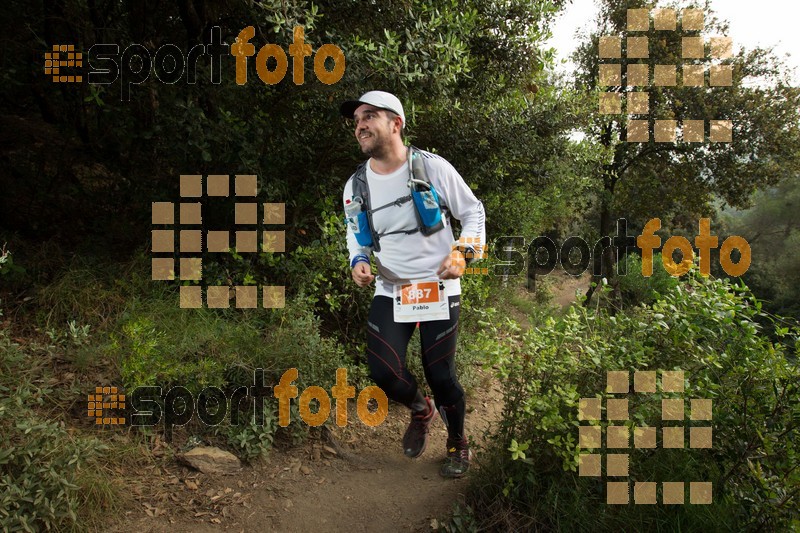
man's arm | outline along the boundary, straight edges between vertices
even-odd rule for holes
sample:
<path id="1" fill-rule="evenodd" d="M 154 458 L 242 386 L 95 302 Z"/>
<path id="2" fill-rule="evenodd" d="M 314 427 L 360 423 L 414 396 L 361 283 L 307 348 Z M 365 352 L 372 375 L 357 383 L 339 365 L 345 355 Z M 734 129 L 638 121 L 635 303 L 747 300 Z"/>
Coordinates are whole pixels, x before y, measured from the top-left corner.
<path id="1" fill-rule="evenodd" d="M 482 202 L 476 198 L 472 191 L 452 165 L 442 158 L 435 156 L 431 160 L 435 169 L 434 175 L 437 179 L 434 186 L 452 215 L 461 222 L 462 229 L 460 238 L 456 246 L 463 254 L 472 255 L 474 257 L 465 257 L 468 263 L 478 259 L 482 256 L 485 245 L 485 214 Z"/>
<path id="2" fill-rule="evenodd" d="M 483 206 L 460 175 L 450 163 L 443 158 L 434 154 L 426 153 L 430 178 L 434 187 L 440 195 L 440 199 L 454 217 L 461 222 L 462 229 L 459 241 L 453 244 L 451 251 L 442 263 L 437 271 L 437 275 L 442 279 L 455 279 L 463 275 L 466 265 L 482 257 L 485 243 L 485 215 Z"/>
<path id="3" fill-rule="evenodd" d="M 370 255 L 372 251 L 371 247 L 360 246 L 349 224 L 346 224 L 346 239 L 349 255 L 349 260 L 353 279 L 358 286 L 363 287 L 369 285 L 375 277 L 371 272 Z M 343 196 L 343 203 L 352 199 L 352 177 L 347 183 L 344 189 Z"/>

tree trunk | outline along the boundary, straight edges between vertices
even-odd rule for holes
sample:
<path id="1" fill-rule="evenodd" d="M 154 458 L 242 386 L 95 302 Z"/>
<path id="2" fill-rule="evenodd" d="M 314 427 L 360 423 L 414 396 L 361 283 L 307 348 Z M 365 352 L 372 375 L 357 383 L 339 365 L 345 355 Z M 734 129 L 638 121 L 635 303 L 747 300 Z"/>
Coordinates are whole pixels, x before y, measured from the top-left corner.
<path id="1" fill-rule="evenodd" d="M 615 302 L 619 300 L 619 288 L 614 272 L 616 254 L 613 246 L 608 246 L 602 249 L 602 253 L 598 254 L 593 250 L 592 263 L 592 284 L 587 291 L 584 306 L 588 306 L 595 290 L 602 283 L 602 277 L 606 278 L 612 288 L 612 296 Z M 613 165 L 604 167 L 604 188 L 601 200 L 599 229 L 601 240 L 605 237 L 611 237 L 614 231 L 613 222 L 611 214 L 611 206 L 613 199 L 613 192 L 616 181 L 613 170 Z"/>

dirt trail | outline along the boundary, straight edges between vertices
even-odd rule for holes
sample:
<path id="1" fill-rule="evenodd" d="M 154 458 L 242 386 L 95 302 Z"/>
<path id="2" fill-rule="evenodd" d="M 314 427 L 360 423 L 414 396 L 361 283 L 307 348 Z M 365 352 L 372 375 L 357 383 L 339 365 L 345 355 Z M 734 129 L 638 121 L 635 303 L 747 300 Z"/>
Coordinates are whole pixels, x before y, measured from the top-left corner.
<path id="1" fill-rule="evenodd" d="M 563 309 L 567 307 L 576 301 L 576 290 L 580 290 L 581 294 L 585 294 L 591 281 L 591 276 L 588 272 L 578 277 L 572 276 L 562 271 L 552 273 L 558 278 L 552 287 L 553 302 Z"/>
<path id="2" fill-rule="evenodd" d="M 401 441 L 408 419 L 408 411 L 401 406 L 391 404 L 386 422 L 374 429 L 364 425 L 351 413 L 347 427 L 332 430 L 336 441 L 349 457 L 345 459 L 325 441 L 313 441 L 287 452 L 274 451 L 267 461 L 244 469 L 237 476 L 208 476 L 171 464 L 137 489 L 121 520 L 107 530 L 132 532 L 259 531 L 302 532 L 315 530 L 356 532 L 379 531 L 430 531 L 431 520 L 446 518 L 465 490 L 467 479 L 451 480 L 440 478 L 438 471 L 445 454 L 446 429 L 440 417 L 434 422 L 427 448 L 422 457 L 411 461 L 402 454 Z M 482 373 L 482 383 L 468 399 L 467 430 L 472 439 L 482 443 L 484 431 L 501 416 L 502 400 L 500 386 L 486 373 Z M 476 456 L 475 465 L 479 468 L 480 458 Z"/>
<path id="3" fill-rule="evenodd" d="M 314 440 L 288 451 L 274 450 L 267 461 L 246 467 L 237 476 L 209 476 L 192 471 L 169 460 L 146 477 L 140 476 L 131 483 L 130 499 L 118 521 L 107 531 L 154 532 L 173 533 L 215 531 L 265 531 L 302 532 L 315 530 L 356 532 L 409 531 L 430 531 L 432 519 L 446 519 L 466 489 L 467 479 L 449 480 L 439 477 L 438 470 L 445 453 L 446 428 L 440 418 L 434 422 L 426 452 L 419 459 L 409 460 L 401 453 L 401 439 L 408 420 L 407 409 L 390 403 L 389 416 L 377 429 L 362 425 L 354 412 L 349 414 L 348 427 L 332 429 L 333 435 L 347 459 L 330 447 L 328 441 Z M 467 432 L 476 442 L 483 442 L 484 432 L 501 417 L 502 395 L 499 383 L 486 372 L 476 369 L 481 375 L 481 383 L 468 398 Z M 574 301 L 576 287 L 585 290 L 589 279 L 559 275 L 552 284 L 553 303 L 563 308 Z M 480 467 L 480 455 L 473 464 Z"/>

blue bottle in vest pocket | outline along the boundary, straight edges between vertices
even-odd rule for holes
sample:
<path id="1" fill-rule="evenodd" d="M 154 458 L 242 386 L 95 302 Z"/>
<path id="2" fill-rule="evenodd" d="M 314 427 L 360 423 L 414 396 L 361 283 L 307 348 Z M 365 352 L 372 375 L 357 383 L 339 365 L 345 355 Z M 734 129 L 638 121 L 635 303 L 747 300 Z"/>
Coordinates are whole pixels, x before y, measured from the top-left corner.
<path id="1" fill-rule="evenodd" d="M 421 219 L 422 225 L 421 230 L 423 234 L 428 235 L 436 232 L 442 227 L 441 212 L 438 195 L 434 188 L 427 190 L 412 190 L 411 193 L 413 201 Z"/>
<path id="2" fill-rule="evenodd" d="M 344 207 L 346 217 L 345 221 L 349 226 L 353 232 L 359 245 L 362 246 L 372 246 L 372 236 L 370 230 L 366 212 L 363 208 L 363 201 L 361 197 L 357 196 L 350 200 L 346 200 Z"/>
<path id="3" fill-rule="evenodd" d="M 411 189 L 411 194 L 417 213 L 420 224 L 420 231 L 426 236 L 435 233 L 444 227 L 438 194 L 431 184 L 429 179 L 423 162 L 422 155 L 415 150 L 410 150 L 412 177 L 409 184 Z"/>

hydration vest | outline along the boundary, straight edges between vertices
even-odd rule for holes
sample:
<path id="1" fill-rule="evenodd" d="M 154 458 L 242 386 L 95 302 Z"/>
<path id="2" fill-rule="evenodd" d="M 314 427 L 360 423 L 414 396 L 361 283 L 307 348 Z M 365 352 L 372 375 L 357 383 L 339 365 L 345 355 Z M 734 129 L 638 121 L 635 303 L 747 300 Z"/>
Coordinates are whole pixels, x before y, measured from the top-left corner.
<path id="1" fill-rule="evenodd" d="M 371 205 L 369 189 L 367 182 L 366 161 L 359 166 L 352 177 L 352 191 L 353 201 L 360 198 L 361 210 L 354 215 L 346 217 L 345 222 L 350 224 L 360 246 L 372 246 L 376 252 L 380 252 L 380 238 L 385 235 L 398 234 L 412 234 L 419 231 L 426 236 L 432 235 L 445 227 L 442 218 L 444 207 L 440 202 L 438 194 L 432 185 L 427 173 L 423 155 L 420 150 L 412 146 L 408 148 L 409 160 L 409 176 L 408 183 L 410 190 L 410 194 L 373 209 Z M 413 201 L 418 225 L 416 228 L 378 234 L 374 228 L 372 217 L 373 213 L 392 206 L 399 206 L 409 201 Z M 351 204 L 345 206 L 346 211 Z"/>

